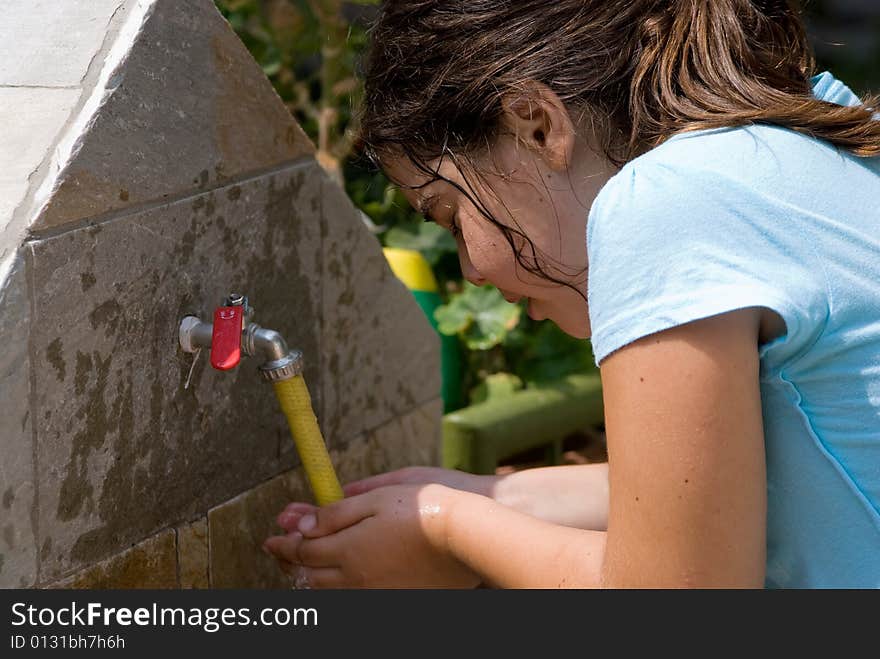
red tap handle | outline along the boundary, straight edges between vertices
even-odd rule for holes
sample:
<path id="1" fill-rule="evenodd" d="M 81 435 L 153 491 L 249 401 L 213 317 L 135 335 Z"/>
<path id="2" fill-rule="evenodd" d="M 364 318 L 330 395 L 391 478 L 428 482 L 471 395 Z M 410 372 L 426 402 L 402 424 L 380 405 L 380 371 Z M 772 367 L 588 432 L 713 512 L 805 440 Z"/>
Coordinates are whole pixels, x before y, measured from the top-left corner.
<path id="1" fill-rule="evenodd" d="M 229 306 L 227 307 L 220 307 L 215 310 L 212 334 L 211 353 L 211 364 L 213 368 L 220 370 L 230 370 L 239 364 L 241 357 L 241 341 L 243 326 L 243 306 Z"/>

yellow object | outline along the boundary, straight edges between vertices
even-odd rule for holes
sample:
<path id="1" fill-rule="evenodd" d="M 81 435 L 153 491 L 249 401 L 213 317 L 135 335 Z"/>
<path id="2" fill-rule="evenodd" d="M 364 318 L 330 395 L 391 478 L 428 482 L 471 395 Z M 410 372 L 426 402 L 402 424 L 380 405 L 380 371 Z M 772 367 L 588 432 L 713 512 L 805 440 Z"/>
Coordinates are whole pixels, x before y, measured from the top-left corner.
<path id="1" fill-rule="evenodd" d="M 419 251 L 385 247 L 383 250 L 386 258 L 395 276 L 405 284 L 407 288 L 414 291 L 433 292 L 438 292 L 438 285 L 430 266 Z"/>
<path id="2" fill-rule="evenodd" d="M 299 455 L 317 503 L 322 506 L 342 499 L 344 495 L 331 461 L 312 407 L 310 396 L 303 376 L 299 375 L 289 379 L 274 382 L 273 385 L 282 410 L 286 417 Z"/>

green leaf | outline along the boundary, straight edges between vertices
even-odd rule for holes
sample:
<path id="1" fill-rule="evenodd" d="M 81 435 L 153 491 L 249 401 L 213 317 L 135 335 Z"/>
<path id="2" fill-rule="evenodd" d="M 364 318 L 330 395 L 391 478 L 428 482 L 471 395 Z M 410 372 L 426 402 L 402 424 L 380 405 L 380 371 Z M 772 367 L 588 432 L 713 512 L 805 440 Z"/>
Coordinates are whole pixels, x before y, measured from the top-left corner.
<path id="1" fill-rule="evenodd" d="M 574 373 L 594 372 L 596 368 L 591 344 L 589 340 L 575 338 L 565 333 L 550 321 L 529 321 L 509 334 L 503 346 L 511 352 L 511 359 L 515 364 L 514 371 L 530 385 L 539 384 L 553 381 Z"/>
<path id="2" fill-rule="evenodd" d="M 462 296 L 458 295 L 453 297 L 448 305 L 442 305 L 437 308 L 434 313 L 434 317 L 438 324 L 438 331 L 443 334 L 453 336 L 467 329 L 474 320 L 474 315 L 472 311 L 468 306 Z"/>
<path id="3" fill-rule="evenodd" d="M 488 350 L 500 344 L 505 338 L 508 332 L 518 324 L 521 313 L 521 308 L 506 301 L 498 290 L 490 285 L 479 287 L 466 283 L 462 292 L 452 296 L 448 304 L 440 306 L 435 312 L 438 329 L 442 334 L 461 336 L 468 348 L 474 350 Z"/>
<path id="4" fill-rule="evenodd" d="M 386 246 L 404 249 L 416 250 L 422 253 L 431 266 L 435 265 L 445 253 L 456 252 L 457 248 L 456 242 L 446 230 L 433 223 L 419 222 L 420 223 L 393 227 L 385 234 L 385 242 Z"/>
<path id="5" fill-rule="evenodd" d="M 280 61 L 276 59 L 276 60 L 262 64 L 262 68 L 265 75 L 268 77 L 274 76 L 276 74 L 280 71 L 282 65 Z"/>

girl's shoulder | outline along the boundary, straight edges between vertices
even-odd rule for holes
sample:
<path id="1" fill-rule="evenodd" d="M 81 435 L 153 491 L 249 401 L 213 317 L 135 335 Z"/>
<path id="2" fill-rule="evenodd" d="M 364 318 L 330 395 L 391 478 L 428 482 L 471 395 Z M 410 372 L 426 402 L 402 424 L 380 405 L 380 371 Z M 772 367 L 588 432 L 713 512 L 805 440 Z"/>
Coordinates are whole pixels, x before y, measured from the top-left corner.
<path id="1" fill-rule="evenodd" d="M 826 149 L 791 131 L 768 126 L 753 126 L 682 134 L 627 164 L 602 188 L 590 211 L 587 231 L 589 308 L 597 361 L 627 343 L 665 329 L 740 308 L 763 307 L 775 311 L 786 323 L 790 338 L 807 345 L 827 315 L 828 296 L 821 262 L 804 230 L 820 227 L 804 218 L 823 201 L 822 178 L 830 178 L 827 172 L 808 172 L 817 159 L 816 153 L 798 153 L 797 149 Z M 832 149 L 827 158 L 840 158 Z"/>
<path id="2" fill-rule="evenodd" d="M 860 158 L 829 143 L 789 129 L 770 125 L 751 125 L 720 129 L 684 132 L 673 135 L 662 144 L 627 163 L 602 187 L 589 213 L 588 235 L 610 225 L 618 232 L 624 217 L 645 231 L 652 222 L 668 227 L 680 222 L 700 223 L 704 217 L 727 216 L 738 223 L 763 224 L 772 220 L 774 229 L 792 227 L 792 221 L 775 222 L 782 208 L 792 217 L 814 212 L 850 225 L 865 222 L 865 209 L 876 208 L 876 199 L 880 197 L 880 158 Z"/>
<path id="3" fill-rule="evenodd" d="M 662 179 L 662 184 L 649 198 L 669 192 L 679 195 L 698 189 L 703 181 L 722 190 L 734 184 L 746 196 L 751 192 L 776 197 L 795 204 L 810 203 L 809 197 L 816 193 L 828 196 L 846 191 L 848 185 L 853 187 L 868 185 L 874 192 L 880 178 L 880 158 L 866 159 L 857 157 L 827 142 L 788 128 L 767 124 L 752 124 L 714 129 L 681 131 L 670 136 L 662 143 L 626 164 L 605 186 L 599 196 L 600 201 L 630 187 L 637 177 L 648 183 L 653 179 Z M 824 72 L 811 79 L 813 95 L 818 99 L 841 106 L 857 106 L 862 102 L 853 91 L 829 72 Z"/>

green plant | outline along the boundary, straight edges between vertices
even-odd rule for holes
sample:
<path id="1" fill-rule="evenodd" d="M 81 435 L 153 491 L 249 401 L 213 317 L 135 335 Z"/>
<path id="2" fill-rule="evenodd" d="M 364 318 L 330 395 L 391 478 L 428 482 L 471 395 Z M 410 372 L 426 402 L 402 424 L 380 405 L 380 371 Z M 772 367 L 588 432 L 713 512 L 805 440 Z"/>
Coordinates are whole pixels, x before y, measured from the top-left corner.
<path id="1" fill-rule="evenodd" d="M 316 144 L 318 160 L 331 176 L 343 183 L 343 163 L 352 155 L 352 110 L 357 104 L 361 88 L 356 73 L 357 59 L 366 44 L 366 33 L 357 20 L 359 6 L 374 5 L 376 0 L 216 0 L 217 6 L 261 66 L 280 96 Z"/>
<path id="2" fill-rule="evenodd" d="M 452 296 L 449 303 L 437 309 L 435 313 L 439 332 L 449 335 L 457 335 L 462 338 L 467 348 L 471 350 L 488 350 L 502 343 L 508 332 L 516 326 L 519 320 L 521 310 L 519 306 L 508 303 L 496 288 L 489 285 L 478 287 L 470 283 L 465 283 L 463 290 L 459 293 Z"/>

